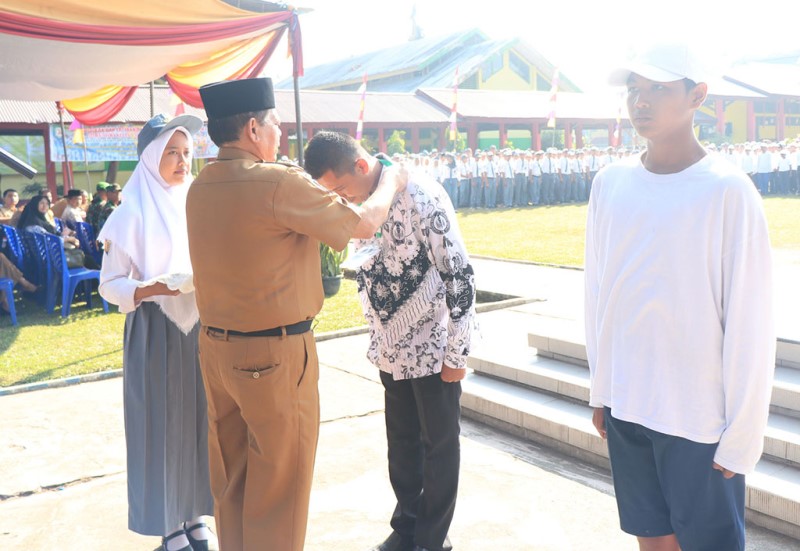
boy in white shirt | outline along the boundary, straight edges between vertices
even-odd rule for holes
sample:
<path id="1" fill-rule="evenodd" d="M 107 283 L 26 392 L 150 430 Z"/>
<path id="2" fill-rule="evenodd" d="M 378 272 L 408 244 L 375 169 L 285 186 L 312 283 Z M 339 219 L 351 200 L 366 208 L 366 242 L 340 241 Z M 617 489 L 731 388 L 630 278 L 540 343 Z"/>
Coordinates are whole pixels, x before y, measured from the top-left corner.
<path id="1" fill-rule="evenodd" d="M 647 140 L 647 150 L 603 169 L 596 177 L 589 205 L 586 235 L 586 341 L 591 380 L 590 405 L 595 407 L 593 422 L 600 435 L 607 439 L 621 528 L 638 537 L 640 550 L 744 551 L 745 474 L 752 472 L 760 457 L 769 408 L 775 352 L 770 244 L 761 200 L 746 175 L 719 156 L 707 153 L 693 134 L 693 116 L 707 96 L 706 74 L 686 45 L 664 44 L 649 48 L 627 66 L 611 73 L 610 84 L 628 86 L 627 103 L 631 122 L 639 135 Z"/>

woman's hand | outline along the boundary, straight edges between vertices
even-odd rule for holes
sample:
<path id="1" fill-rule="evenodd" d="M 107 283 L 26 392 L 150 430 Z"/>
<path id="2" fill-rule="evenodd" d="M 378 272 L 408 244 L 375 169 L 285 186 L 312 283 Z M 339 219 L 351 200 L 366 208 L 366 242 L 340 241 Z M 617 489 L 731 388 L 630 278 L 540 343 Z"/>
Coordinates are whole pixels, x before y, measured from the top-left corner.
<path id="1" fill-rule="evenodd" d="M 176 296 L 180 294 L 180 290 L 172 290 L 165 284 L 159 282 L 146 287 L 138 287 L 134 293 L 134 300 L 137 304 L 143 299 L 154 296 Z"/>

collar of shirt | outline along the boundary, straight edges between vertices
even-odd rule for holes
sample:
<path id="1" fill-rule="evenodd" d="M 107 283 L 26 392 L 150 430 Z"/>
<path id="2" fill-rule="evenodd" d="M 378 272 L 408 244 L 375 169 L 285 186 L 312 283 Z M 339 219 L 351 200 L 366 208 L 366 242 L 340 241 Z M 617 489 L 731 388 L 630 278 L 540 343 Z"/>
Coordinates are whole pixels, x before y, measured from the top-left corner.
<path id="1" fill-rule="evenodd" d="M 229 146 L 224 146 L 219 149 L 217 160 L 224 160 L 247 159 L 256 162 L 264 162 L 263 160 L 249 152 L 237 147 Z"/>

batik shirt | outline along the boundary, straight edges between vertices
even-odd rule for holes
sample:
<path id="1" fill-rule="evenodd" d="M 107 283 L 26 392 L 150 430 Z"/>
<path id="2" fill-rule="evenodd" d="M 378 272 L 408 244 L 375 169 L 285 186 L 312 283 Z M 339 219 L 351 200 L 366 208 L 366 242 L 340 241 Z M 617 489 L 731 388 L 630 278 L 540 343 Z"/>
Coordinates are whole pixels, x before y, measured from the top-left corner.
<path id="1" fill-rule="evenodd" d="M 397 196 L 381 229 L 371 240 L 356 240 L 355 250 L 378 250 L 357 271 L 358 290 L 370 331 L 369 360 L 383 371 L 392 374 L 395 380 L 425 377 L 440 372 L 443 363 L 453 368 L 465 368 L 475 319 L 475 291 L 474 274 L 457 223 L 452 205 L 442 186 L 426 176 L 411 177 L 405 191 Z"/>

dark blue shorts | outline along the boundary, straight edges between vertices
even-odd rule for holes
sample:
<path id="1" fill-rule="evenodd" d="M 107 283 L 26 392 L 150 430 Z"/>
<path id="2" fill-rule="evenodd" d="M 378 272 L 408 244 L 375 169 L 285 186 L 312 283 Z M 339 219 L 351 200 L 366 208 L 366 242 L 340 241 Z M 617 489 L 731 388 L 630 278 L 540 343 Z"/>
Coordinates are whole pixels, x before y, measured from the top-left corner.
<path id="1" fill-rule="evenodd" d="M 605 408 L 605 418 L 612 473 L 622 530 L 637 537 L 655 537 L 675 534 L 683 551 L 743 551 L 745 547 L 744 527 L 745 477 L 739 474 L 730 479 L 725 479 L 722 473 L 712 468 L 717 444 L 702 444 L 679 437 L 656 432 L 641 425 L 613 418 L 609 408 Z"/>

